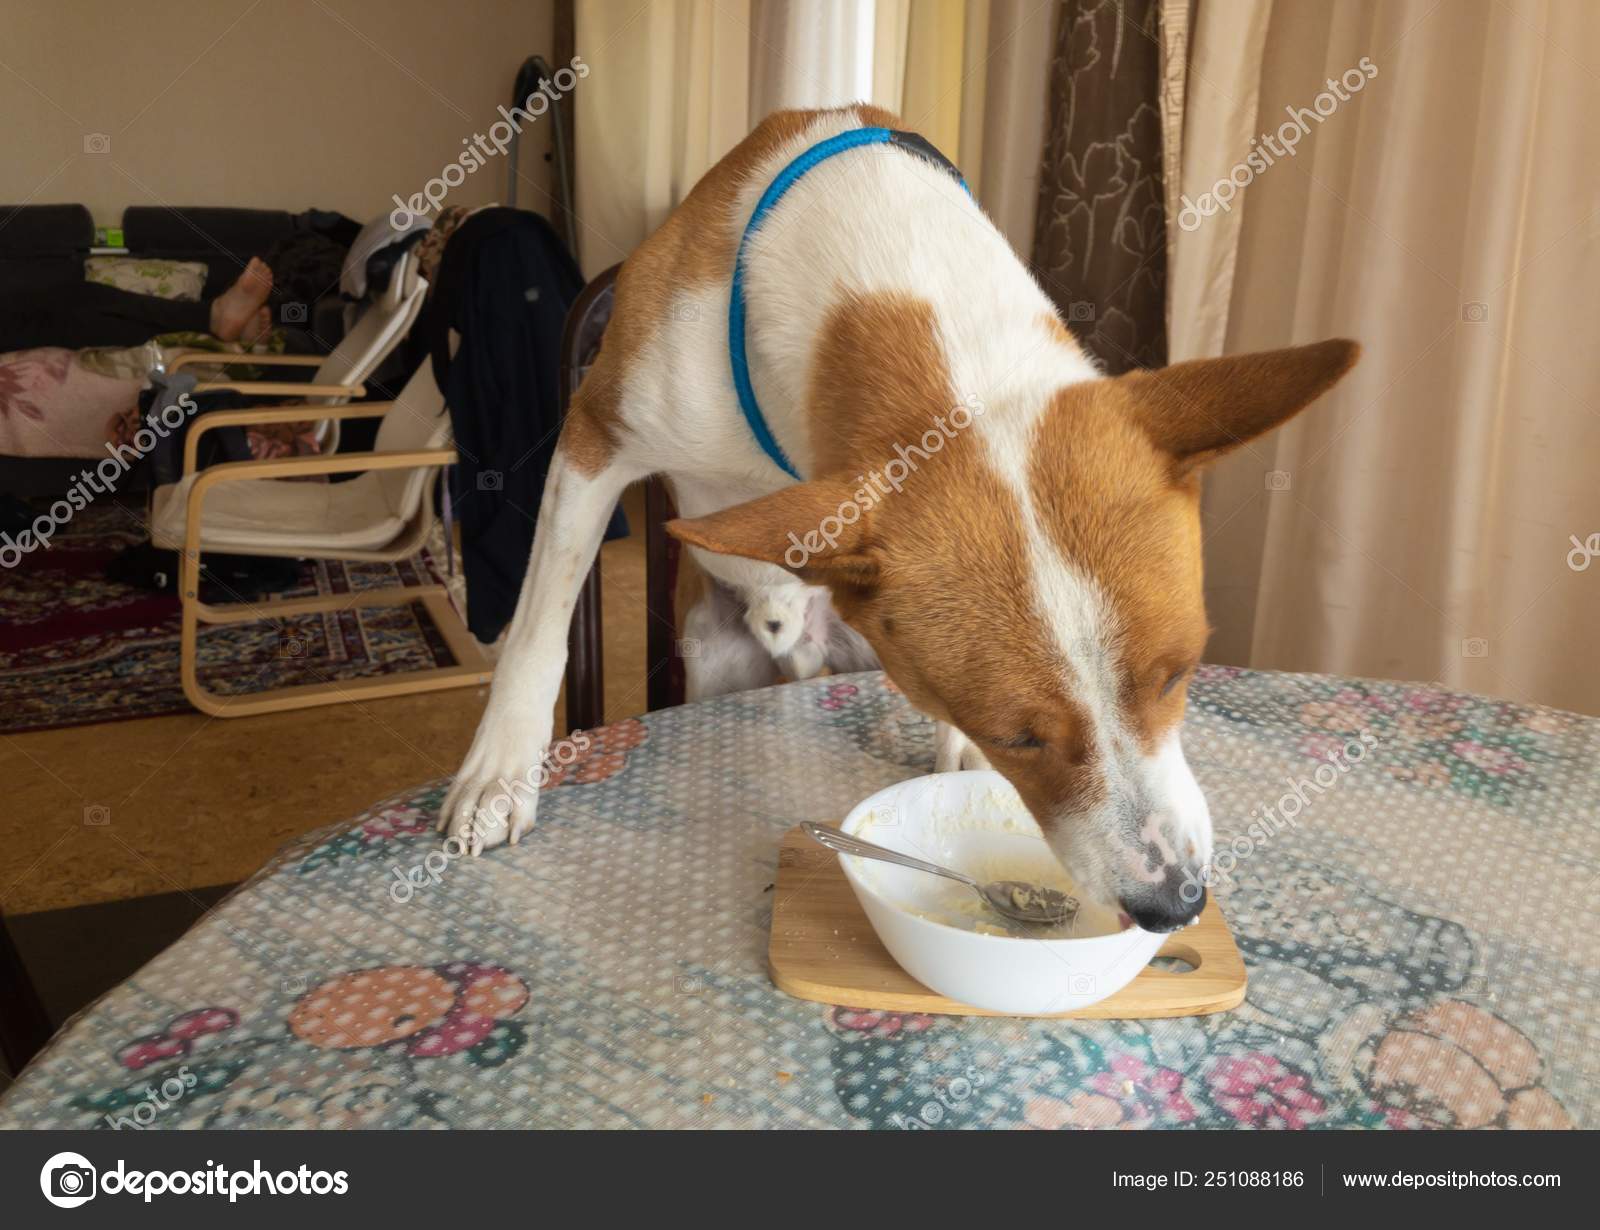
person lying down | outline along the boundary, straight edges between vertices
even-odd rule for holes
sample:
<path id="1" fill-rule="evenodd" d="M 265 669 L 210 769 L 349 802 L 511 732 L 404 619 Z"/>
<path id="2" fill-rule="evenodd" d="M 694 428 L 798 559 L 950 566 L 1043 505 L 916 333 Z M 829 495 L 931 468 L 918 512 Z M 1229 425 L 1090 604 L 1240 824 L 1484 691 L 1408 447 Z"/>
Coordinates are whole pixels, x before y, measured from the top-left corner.
<path id="1" fill-rule="evenodd" d="M 137 397 L 163 348 L 196 347 L 236 353 L 282 353 L 283 337 L 273 332 L 268 300 L 273 288 L 273 271 L 261 260 L 253 257 L 228 289 L 211 300 L 184 304 L 115 290 L 119 329 L 142 310 L 137 301 L 148 300 L 149 341 L 135 347 L 70 347 L 42 344 L 0 355 L 0 455 L 23 457 L 100 457 L 106 444 L 122 443 L 131 427 L 137 427 Z M 209 331 L 170 329 L 179 306 Z M 93 337 L 95 325 L 79 320 L 73 327 Z M 251 376 L 235 366 L 230 378 L 245 379 Z M 49 326 L 47 322 L 30 324 L 30 331 Z M 282 449 L 270 448 L 261 455 L 277 455 Z"/>

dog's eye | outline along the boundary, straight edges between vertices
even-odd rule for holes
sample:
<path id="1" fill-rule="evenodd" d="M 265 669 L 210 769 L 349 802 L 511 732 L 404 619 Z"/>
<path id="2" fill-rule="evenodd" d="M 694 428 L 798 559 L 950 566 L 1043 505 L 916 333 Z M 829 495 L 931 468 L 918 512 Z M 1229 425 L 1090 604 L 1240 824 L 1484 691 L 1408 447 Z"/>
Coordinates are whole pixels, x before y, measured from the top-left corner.
<path id="1" fill-rule="evenodd" d="M 1164 698 L 1170 694 L 1189 673 L 1190 668 L 1186 667 L 1174 672 L 1161 687 L 1159 695 Z"/>

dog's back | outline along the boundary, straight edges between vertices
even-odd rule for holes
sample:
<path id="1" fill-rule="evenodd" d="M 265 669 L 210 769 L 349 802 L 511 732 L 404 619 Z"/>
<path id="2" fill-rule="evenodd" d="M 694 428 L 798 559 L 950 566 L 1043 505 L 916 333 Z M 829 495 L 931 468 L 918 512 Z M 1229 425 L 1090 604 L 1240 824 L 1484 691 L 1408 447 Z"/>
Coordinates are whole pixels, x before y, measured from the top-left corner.
<path id="1" fill-rule="evenodd" d="M 901 440 L 919 437 L 924 425 L 869 416 L 813 421 L 829 375 L 820 362 L 828 321 L 862 302 L 891 299 L 937 305 L 937 343 L 950 378 L 944 405 L 998 386 L 1092 378 L 1095 371 L 1057 323 L 1052 305 L 960 182 L 942 167 L 901 148 L 868 145 L 827 160 L 800 177 L 752 237 L 745 262 L 748 356 L 762 410 L 775 437 L 803 475 L 827 469 L 833 439 L 842 431 L 863 430 Z M 873 107 L 859 106 L 825 111 L 783 111 L 769 117 L 708 173 L 673 214 L 623 265 L 601 362 L 614 371 L 598 377 L 583 410 L 618 424 L 678 486 L 710 486 L 704 497 L 680 489 L 681 512 L 691 516 L 772 490 L 782 482 L 746 427 L 729 378 L 728 310 L 735 257 L 741 236 L 763 192 L 790 161 L 828 137 L 865 125 L 900 129 L 899 119 Z"/>

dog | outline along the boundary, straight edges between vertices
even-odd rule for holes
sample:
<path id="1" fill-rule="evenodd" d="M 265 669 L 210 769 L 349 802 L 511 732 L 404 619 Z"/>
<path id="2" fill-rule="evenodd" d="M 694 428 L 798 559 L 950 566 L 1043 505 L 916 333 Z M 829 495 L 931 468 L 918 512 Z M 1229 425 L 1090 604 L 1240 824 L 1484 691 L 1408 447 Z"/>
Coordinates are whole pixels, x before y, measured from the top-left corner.
<path id="1" fill-rule="evenodd" d="M 712 577 L 740 594 L 794 579 L 828 589 L 836 615 L 862 636 L 911 704 L 938 723 L 936 770 L 991 766 L 1011 782 L 1082 893 L 1154 932 L 1188 925 L 1204 905 L 1179 891 L 1211 858 L 1211 816 L 1179 742 L 1187 689 L 1209 634 L 1201 587 L 1200 473 L 1208 463 L 1286 421 L 1332 386 L 1356 362 L 1359 346 L 1344 339 L 1107 377 L 1073 338 L 1050 301 L 947 163 L 889 113 L 863 106 L 775 113 L 707 173 L 665 223 L 624 262 L 599 358 L 575 395 L 549 471 L 526 579 L 482 721 L 441 813 L 440 827 L 476 851 L 523 834 L 536 819 L 537 793 L 522 789 L 488 826 L 473 822 L 546 752 L 575 600 L 621 491 L 649 474 L 665 475 L 680 514 L 668 527 Z"/>
<path id="2" fill-rule="evenodd" d="M 809 586 L 789 578 L 783 583 L 763 586 L 738 596 L 744 629 L 791 679 L 809 679 L 820 672 L 824 662 L 827 618 L 820 600 L 827 600 L 827 591 L 821 587 Z M 814 602 L 818 606 L 819 616 L 808 616 Z"/>
<path id="3" fill-rule="evenodd" d="M 880 664 L 866 640 L 836 616 L 826 588 L 806 585 L 785 575 L 785 582 L 741 594 L 715 579 L 706 578 L 704 594 L 691 604 L 684 622 L 684 642 L 693 649 L 684 653 L 686 699 L 691 701 L 772 685 L 782 677 L 794 681 L 814 678 L 826 669 L 839 674 L 875 668 Z"/>

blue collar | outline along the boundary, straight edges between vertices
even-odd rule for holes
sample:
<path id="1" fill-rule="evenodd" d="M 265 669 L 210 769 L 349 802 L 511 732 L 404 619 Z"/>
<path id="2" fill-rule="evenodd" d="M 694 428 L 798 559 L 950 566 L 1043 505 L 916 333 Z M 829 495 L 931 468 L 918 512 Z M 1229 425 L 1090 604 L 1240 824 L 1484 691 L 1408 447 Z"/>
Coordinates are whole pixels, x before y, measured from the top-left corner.
<path id="1" fill-rule="evenodd" d="M 900 147 L 947 170 L 971 194 L 958 169 L 923 138 L 912 133 L 880 127 L 866 127 L 849 130 L 810 147 L 787 165 L 761 196 L 741 238 L 734 266 L 729 314 L 729 349 L 734 383 L 740 406 L 749 428 L 765 454 L 783 471 L 798 480 L 800 476 L 775 439 L 757 403 L 750 376 L 745 338 L 744 259 L 750 240 L 757 227 L 801 176 L 821 162 L 837 154 L 863 145 L 886 144 Z"/>

